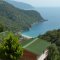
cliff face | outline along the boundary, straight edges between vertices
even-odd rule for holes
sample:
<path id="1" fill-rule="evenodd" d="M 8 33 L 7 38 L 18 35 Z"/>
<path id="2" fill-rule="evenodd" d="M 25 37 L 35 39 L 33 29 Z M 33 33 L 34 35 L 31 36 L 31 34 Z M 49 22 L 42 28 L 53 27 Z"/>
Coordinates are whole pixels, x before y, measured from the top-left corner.
<path id="1" fill-rule="evenodd" d="M 14 31 L 18 31 L 28 29 L 31 25 L 32 24 L 36 22 L 38 22 L 42 20 L 43 20 L 43 19 L 39 13 L 35 11 L 31 10 L 23 10 L 19 9 L 4 1 L 0 1 L 0 23 L 4 24 L 8 29 Z"/>

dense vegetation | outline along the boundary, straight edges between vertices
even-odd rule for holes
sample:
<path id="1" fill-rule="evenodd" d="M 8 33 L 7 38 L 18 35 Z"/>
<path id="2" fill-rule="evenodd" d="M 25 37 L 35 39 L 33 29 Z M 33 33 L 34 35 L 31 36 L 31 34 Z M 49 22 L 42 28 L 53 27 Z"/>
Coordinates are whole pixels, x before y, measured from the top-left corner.
<path id="1" fill-rule="evenodd" d="M 39 36 L 39 38 L 43 39 L 48 41 L 51 42 L 51 44 L 55 44 L 56 45 L 56 49 L 58 49 L 58 52 L 59 52 L 59 56 L 55 56 L 56 57 L 56 59 L 54 57 L 52 57 L 52 54 L 49 56 L 50 57 L 50 59 L 47 60 L 54 60 L 55 59 L 55 60 L 60 60 L 60 29 L 46 32 L 44 35 Z M 52 51 L 52 53 L 56 50 L 54 49 L 53 51 L 51 50 Z M 53 46 L 52 46 L 52 49 L 53 49 Z M 55 55 L 54 53 L 53 56 Z M 59 58 L 57 59 L 57 57 Z M 53 59 L 51 59 L 51 58 L 53 58 Z M 51 49 L 51 48 L 50 48 Z M 49 51 L 50 52 L 50 51 Z"/>
<path id="2" fill-rule="evenodd" d="M 7 28 L 4 24 L 0 23 L 0 32 L 3 32 L 8 30 L 8 26 Z"/>
<path id="3" fill-rule="evenodd" d="M 4 31 L 4 27 L 1 23 L 0 25 L 0 32 L 3 32 Z"/>
<path id="4" fill-rule="evenodd" d="M 23 50 L 21 45 L 20 42 L 19 42 L 17 37 L 10 32 L 11 33 L 7 34 L 5 38 L 4 37 L 1 43 L 0 41 L 0 59 L 5 60 L 16 60 L 20 59 L 23 53 Z"/>
<path id="5" fill-rule="evenodd" d="M 1 24 L 0 25 L 0 59 L 3 60 L 17 60 L 21 58 L 23 54 L 23 49 L 19 41 L 19 38 L 12 33 L 13 32 L 8 32 L 5 26 Z"/>
<path id="6" fill-rule="evenodd" d="M 47 60 L 60 60 L 60 58 L 58 57 L 60 57 L 58 49 L 56 45 L 54 44 L 52 44 L 52 45 L 48 47 L 48 55 Z"/>
<path id="7" fill-rule="evenodd" d="M 20 31 L 25 29 L 25 30 L 29 28 L 30 26 L 31 28 L 31 24 L 42 21 L 43 19 L 38 12 L 31 10 L 22 10 L 17 8 L 6 2 L 2 0 L 0 0 L 0 23 L 4 24 L 7 28 L 8 27 L 9 30 L 16 31 Z"/>

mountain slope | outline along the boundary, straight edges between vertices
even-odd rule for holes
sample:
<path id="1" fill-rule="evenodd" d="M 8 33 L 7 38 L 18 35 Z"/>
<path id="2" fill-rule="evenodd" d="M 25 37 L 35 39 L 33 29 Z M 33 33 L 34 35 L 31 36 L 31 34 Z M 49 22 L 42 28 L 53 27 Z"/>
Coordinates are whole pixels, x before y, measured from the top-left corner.
<path id="1" fill-rule="evenodd" d="M 29 10 L 33 10 L 34 8 L 34 7 L 26 3 L 20 2 L 9 0 L 4 0 L 7 2 L 11 4 L 20 9 Z"/>
<path id="2" fill-rule="evenodd" d="M 35 11 L 31 10 L 30 11 L 28 10 L 23 10 L 15 8 L 15 7 L 8 3 L 4 1 L 0 1 L 0 23 L 1 23 L 8 27 L 9 30 L 15 31 L 19 31 L 28 29 L 28 28 L 32 26 L 30 25 L 36 22 L 42 21 L 43 19 L 39 13 Z"/>

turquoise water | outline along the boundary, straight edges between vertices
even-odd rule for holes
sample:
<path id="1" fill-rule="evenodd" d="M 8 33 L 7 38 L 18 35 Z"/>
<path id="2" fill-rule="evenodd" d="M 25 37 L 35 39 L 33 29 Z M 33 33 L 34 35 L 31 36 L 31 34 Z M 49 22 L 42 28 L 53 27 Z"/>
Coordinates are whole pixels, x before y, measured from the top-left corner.
<path id="1" fill-rule="evenodd" d="M 43 22 L 38 24 L 36 24 L 33 26 L 32 26 L 30 30 L 22 33 L 22 34 L 27 35 L 33 37 L 33 38 L 38 36 L 39 35 L 43 34 L 48 31 L 50 30 L 59 29 L 60 29 L 60 8 L 42 8 L 38 9 L 38 10 L 42 16 L 44 18 L 48 20 L 48 21 Z"/>

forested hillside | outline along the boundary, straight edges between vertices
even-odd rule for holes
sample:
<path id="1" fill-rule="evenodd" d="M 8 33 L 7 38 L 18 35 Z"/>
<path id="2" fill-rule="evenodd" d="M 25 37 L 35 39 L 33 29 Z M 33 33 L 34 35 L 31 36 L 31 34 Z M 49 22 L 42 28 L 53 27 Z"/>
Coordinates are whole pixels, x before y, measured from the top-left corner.
<path id="1" fill-rule="evenodd" d="M 0 23 L 4 24 L 9 30 L 14 31 L 19 31 L 28 29 L 28 28 L 32 26 L 30 25 L 36 22 L 39 22 L 43 20 L 44 20 L 38 12 L 32 10 L 28 11 L 30 10 L 22 10 L 17 8 L 6 2 L 2 0 L 0 0 Z"/>

